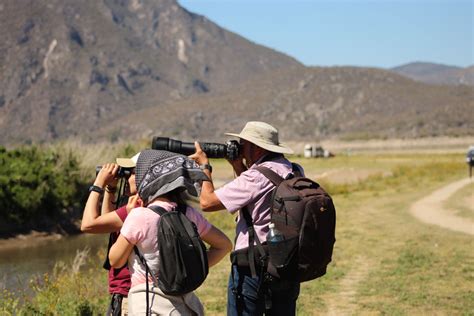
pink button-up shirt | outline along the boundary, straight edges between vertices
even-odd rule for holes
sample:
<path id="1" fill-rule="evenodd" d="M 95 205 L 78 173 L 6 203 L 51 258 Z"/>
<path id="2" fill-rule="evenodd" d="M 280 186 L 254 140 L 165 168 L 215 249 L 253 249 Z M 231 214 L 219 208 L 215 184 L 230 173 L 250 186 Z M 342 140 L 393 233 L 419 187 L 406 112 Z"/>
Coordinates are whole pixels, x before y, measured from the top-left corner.
<path id="1" fill-rule="evenodd" d="M 215 193 L 221 202 L 230 213 L 234 213 L 246 205 L 252 217 L 256 235 L 262 243 L 266 241 L 266 235 L 268 232 L 268 225 L 270 221 L 270 215 L 271 197 L 274 186 L 265 176 L 256 169 L 257 164 L 269 168 L 284 178 L 292 171 L 291 163 L 286 159 L 282 157 L 272 161 L 257 162 L 235 179 L 215 191 Z M 235 250 L 248 247 L 248 233 L 246 224 L 244 218 L 239 214 L 236 230 L 237 239 L 235 246 Z"/>

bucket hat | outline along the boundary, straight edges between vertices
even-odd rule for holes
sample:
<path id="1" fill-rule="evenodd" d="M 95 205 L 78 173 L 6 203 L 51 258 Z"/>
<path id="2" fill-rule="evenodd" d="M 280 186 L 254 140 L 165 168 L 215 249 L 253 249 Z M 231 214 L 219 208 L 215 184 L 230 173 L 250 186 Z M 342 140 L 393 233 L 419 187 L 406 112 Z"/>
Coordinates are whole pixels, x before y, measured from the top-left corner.
<path id="1" fill-rule="evenodd" d="M 133 156 L 134 157 L 128 158 L 116 158 L 116 161 L 117 165 L 118 165 L 125 168 L 132 168 L 136 167 L 136 164 L 140 153 L 138 153 Z"/>
<path id="2" fill-rule="evenodd" d="M 233 133 L 225 133 L 225 135 L 234 136 L 248 141 L 258 146 L 271 152 L 287 154 L 292 154 L 294 153 L 292 149 L 282 143 L 279 142 L 279 137 L 278 130 L 274 127 L 265 122 L 255 121 L 251 121 L 246 123 L 246 124 L 242 130 L 239 134 Z"/>
<path id="3" fill-rule="evenodd" d="M 201 186 L 201 182 L 209 179 L 194 160 L 189 159 L 187 156 L 162 150 L 153 150 L 149 149 L 141 152 L 138 158 L 136 166 L 136 178 L 135 178 L 137 190 L 139 195 L 144 202 L 149 203 L 158 197 L 177 189 L 186 190 L 190 195 L 199 196 Z"/>

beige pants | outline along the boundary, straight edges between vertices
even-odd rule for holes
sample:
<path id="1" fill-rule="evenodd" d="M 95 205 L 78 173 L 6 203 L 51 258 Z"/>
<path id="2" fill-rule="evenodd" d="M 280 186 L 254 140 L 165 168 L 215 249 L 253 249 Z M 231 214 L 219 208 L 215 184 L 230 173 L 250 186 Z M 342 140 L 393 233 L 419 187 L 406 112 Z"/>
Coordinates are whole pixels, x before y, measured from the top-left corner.
<path id="1" fill-rule="evenodd" d="M 156 287 L 151 284 L 149 286 L 149 307 L 152 315 L 168 315 L 172 316 L 177 315 L 182 315 L 197 316 L 204 315 L 204 309 L 198 297 L 193 292 L 180 296 L 170 296 L 165 294 L 157 287 Z M 146 315 L 146 284 L 141 284 L 131 288 L 128 295 L 128 312 L 129 316 Z"/>
<path id="2" fill-rule="evenodd" d="M 128 316 L 128 299 L 127 297 L 123 297 L 122 302 L 122 306 L 121 315 L 124 316 Z"/>

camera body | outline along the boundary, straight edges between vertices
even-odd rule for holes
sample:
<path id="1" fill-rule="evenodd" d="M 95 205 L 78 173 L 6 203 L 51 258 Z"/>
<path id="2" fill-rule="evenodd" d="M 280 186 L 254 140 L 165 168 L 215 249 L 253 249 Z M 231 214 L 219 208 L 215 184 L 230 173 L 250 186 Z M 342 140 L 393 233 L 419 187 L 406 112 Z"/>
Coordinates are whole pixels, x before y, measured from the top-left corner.
<path id="1" fill-rule="evenodd" d="M 132 173 L 133 169 L 134 168 L 127 168 L 119 166 L 119 167 L 117 171 L 116 178 L 123 178 L 128 179 Z M 103 166 L 96 166 L 96 178 L 102 167 Z"/>
<path id="2" fill-rule="evenodd" d="M 199 142 L 203 151 L 204 151 L 209 158 L 225 158 L 231 160 L 235 160 L 239 155 L 241 151 L 241 147 L 239 143 L 234 140 L 229 140 L 226 144 L 214 143 Z M 189 143 L 164 137 L 153 137 L 152 142 L 151 148 L 158 150 L 164 150 L 182 154 L 185 155 L 190 155 L 196 152 L 194 143 Z"/>

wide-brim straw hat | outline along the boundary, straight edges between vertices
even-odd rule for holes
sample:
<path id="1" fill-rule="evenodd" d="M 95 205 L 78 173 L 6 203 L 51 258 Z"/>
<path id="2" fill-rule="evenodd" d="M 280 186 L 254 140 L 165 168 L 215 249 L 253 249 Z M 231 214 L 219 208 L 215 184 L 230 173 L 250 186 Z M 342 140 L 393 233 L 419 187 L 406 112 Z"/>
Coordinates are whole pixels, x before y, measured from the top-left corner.
<path id="1" fill-rule="evenodd" d="M 274 127 L 265 122 L 253 121 L 249 121 L 245 126 L 239 134 L 233 133 L 225 133 L 225 135 L 234 136 L 248 141 L 262 148 L 274 153 L 293 154 L 293 150 L 286 145 L 279 142 L 279 137 L 278 130 Z"/>

